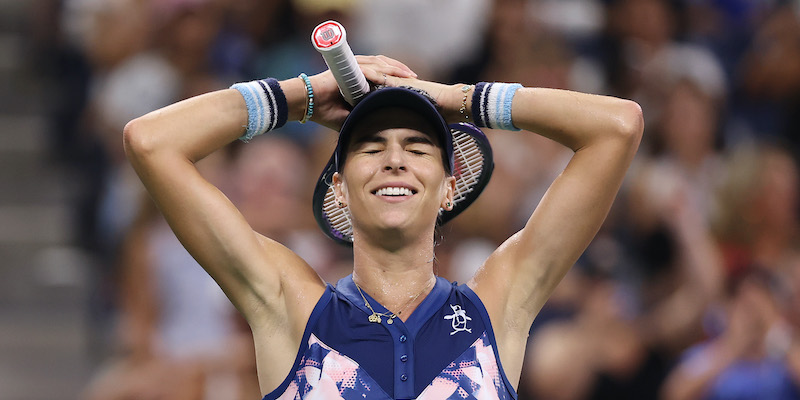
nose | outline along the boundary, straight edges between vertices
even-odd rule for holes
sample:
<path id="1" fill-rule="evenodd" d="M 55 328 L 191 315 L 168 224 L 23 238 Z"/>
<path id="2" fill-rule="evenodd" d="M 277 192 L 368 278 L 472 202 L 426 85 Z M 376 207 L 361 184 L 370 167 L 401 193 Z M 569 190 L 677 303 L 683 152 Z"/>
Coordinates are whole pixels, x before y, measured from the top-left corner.
<path id="1" fill-rule="evenodd" d="M 406 170 L 405 157 L 405 153 L 403 149 L 399 146 L 391 146 L 387 149 L 386 154 L 385 164 L 383 170 L 388 171 L 395 170 L 404 171 Z"/>

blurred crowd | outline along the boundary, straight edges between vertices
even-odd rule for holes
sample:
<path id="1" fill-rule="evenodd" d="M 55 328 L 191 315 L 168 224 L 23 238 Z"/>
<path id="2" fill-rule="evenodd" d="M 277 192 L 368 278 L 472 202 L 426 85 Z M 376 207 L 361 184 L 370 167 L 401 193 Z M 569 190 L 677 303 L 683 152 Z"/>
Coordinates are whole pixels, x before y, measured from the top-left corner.
<path id="1" fill-rule="evenodd" d="M 798 241 L 800 126 L 800 2 L 773 0 L 36 0 L 30 32 L 32 64 L 46 83 L 51 157 L 79 175 L 80 195 L 75 202 L 80 245 L 94 256 L 91 310 L 97 371 L 83 395 L 87 399 L 260 399 L 249 329 L 216 285 L 174 238 L 125 160 L 120 136 L 126 121 L 173 102 L 242 81 L 266 77 L 282 79 L 324 71 L 326 65 L 310 44 L 310 30 L 325 19 L 336 19 L 347 28 L 349 42 L 357 54 L 383 54 L 403 61 L 423 78 L 447 83 L 501 81 L 632 98 L 643 106 L 646 124 L 643 144 L 611 213 L 595 240 L 561 284 L 534 323 L 519 391 L 521 399 L 554 400 L 607 399 L 800 399 L 800 247 Z M 310 124 L 290 123 L 279 131 L 245 145 L 237 142 L 198 163 L 201 171 L 235 203 L 255 229 L 295 250 L 330 283 L 351 272 L 351 253 L 323 237 L 311 215 L 311 196 L 317 175 L 335 145 L 336 133 Z M 494 177 L 483 195 L 464 215 L 442 228 L 436 249 L 436 273 L 463 283 L 501 242 L 522 227 L 546 189 L 571 156 L 568 150 L 538 135 L 488 131 L 496 156 Z"/>

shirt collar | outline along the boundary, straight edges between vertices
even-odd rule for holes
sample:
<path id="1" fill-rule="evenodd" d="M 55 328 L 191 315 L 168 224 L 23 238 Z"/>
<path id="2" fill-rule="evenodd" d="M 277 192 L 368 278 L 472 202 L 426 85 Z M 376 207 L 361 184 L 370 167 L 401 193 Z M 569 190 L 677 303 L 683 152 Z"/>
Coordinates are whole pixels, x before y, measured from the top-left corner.
<path id="1" fill-rule="evenodd" d="M 415 334 L 422 326 L 425 322 L 431 318 L 449 296 L 451 285 L 452 284 L 442 277 L 437 277 L 434 286 L 430 292 L 413 312 L 404 324 L 408 328 L 410 333 Z M 353 280 L 352 274 L 351 274 L 339 280 L 335 289 L 368 316 L 373 313 L 366 306 Z M 386 308 L 374 299 L 367 292 L 363 292 L 366 299 L 377 313 L 385 313 L 389 311 Z M 395 322 L 402 322 L 398 318 Z"/>

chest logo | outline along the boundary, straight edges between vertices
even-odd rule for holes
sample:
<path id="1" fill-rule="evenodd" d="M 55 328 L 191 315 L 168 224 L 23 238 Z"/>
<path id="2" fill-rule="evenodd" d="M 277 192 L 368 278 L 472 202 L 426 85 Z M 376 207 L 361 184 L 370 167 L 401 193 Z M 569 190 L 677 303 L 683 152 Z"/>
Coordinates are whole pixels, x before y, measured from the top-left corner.
<path id="1" fill-rule="evenodd" d="M 467 327 L 467 324 L 472 318 L 466 315 L 466 311 L 462 309 L 460 305 L 449 305 L 453 311 L 453 314 L 444 316 L 444 319 L 450 319 L 453 330 L 449 335 L 453 335 L 459 332 L 464 331 L 470 333 L 473 331 Z"/>

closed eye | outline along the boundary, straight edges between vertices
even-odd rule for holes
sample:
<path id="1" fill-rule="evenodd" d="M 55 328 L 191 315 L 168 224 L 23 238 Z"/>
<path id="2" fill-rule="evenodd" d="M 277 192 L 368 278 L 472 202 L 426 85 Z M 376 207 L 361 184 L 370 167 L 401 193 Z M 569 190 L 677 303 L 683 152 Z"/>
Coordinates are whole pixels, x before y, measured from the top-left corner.
<path id="1" fill-rule="evenodd" d="M 413 154 L 418 155 L 429 155 L 434 153 L 436 148 L 432 144 L 418 143 L 413 143 L 406 146 L 405 150 Z"/>
<path id="2" fill-rule="evenodd" d="M 375 143 L 369 142 L 367 143 L 361 143 L 357 149 L 357 152 L 364 154 L 375 154 L 380 152 L 385 149 L 385 145 L 381 143 Z"/>
<path id="3" fill-rule="evenodd" d="M 430 138 L 424 135 L 415 135 L 405 139 L 406 142 L 405 149 L 413 154 L 420 155 L 429 155 L 433 153 L 435 148 L 434 144 L 431 142 Z"/>

